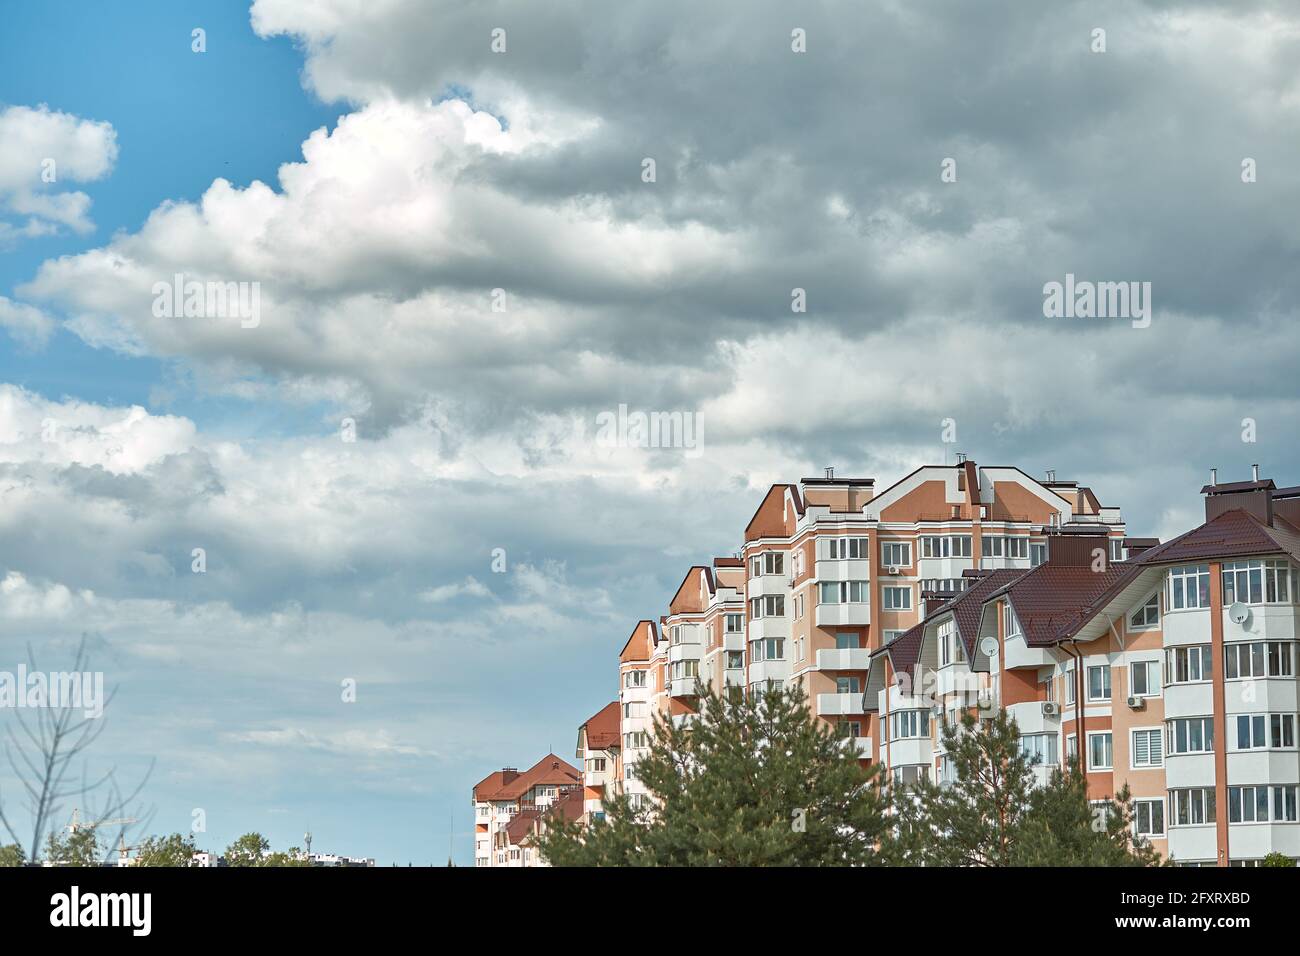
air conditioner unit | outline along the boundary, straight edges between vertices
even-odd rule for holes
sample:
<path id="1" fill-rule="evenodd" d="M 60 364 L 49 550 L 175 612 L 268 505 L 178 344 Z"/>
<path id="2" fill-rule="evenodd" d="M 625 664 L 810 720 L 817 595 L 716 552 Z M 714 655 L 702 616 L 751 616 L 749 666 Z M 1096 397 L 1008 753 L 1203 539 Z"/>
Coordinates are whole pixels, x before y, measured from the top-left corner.
<path id="1" fill-rule="evenodd" d="M 1127 696 L 1127 706 L 1133 709 L 1140 709 L 1144 707 L 1145 702 L 1145 698 L 1138 696 Z"/>
<path id="2" fill-rule="evenodd" d="M 896 576 L 902 574 L 902 569 L 897 566 L 889 566 L 888 569 L 888 574 Z"/>
<path id="3" fill-rule="evenodd" d="M 1053 701 L 1046 701 L 1042 703 L 1042 714 L 1046 716 L 1056 716 L 1059 712 L 1059 707 L 1057 703 Z"/>

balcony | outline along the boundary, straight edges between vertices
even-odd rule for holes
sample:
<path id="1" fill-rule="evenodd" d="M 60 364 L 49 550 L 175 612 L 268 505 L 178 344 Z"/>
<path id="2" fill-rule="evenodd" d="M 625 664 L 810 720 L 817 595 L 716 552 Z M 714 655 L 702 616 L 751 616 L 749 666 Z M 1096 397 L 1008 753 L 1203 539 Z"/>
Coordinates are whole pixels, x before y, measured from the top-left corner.
<path id="1" fill-rule="evenodd" d="M 866 559 L 844 559 L 840 560 L 826 559 L 816 560 L 815 569 L 816 576 L 819 581 L 837 581 L 870 580 L 870 561 Z"/>
<path id="2" fill-rule="evenodd" d="M 841 745 L 847 750 L 856 750 L 860 758 L 865 759 L 872 759 L 874 756 L 873 741 L 871 737 L 845 737 L 840 739 Z"/>
<path id="3" fill-rule="evenodd" d="M 699 643 L 689 642 L 683 642 L 675 645 L 670 645 L 668 653 L 668 659 L 670 663 L 679 661 L 700 659 L 702 651 L 702 647 Z"/>
<path id="4" fill-rule="evenodd" d="M 669 680 L 669 692 L 671 697 L 694 697 L 697 679 L 694 677 Z"/>
<path id="5" fill-rule="evenodd" d="M 724 633 L 724 650 L 733 651 L 741 651 L 745 650 L 746 639 L 743 631 L 737 631 Z"/>
<path id="6" fill-rule="evenodd" d="M 788 594 L 791 584 L 790 578 L 783 574 L 773 574 L 769 575 L 761 575 L 749 578 L 747 584 L 747 595 L 752 598 L 767 595 L 781 595 Z"/>
<path id="7" fill-rule="evenodd" d="M 817 604 L 815 610 L 815 622 L 818 627 L 853 626 L 866 626 L 871 624 L 871 612 L 869 603 L 847 603 L 843 604 Z"/>
<path id="8" fill-rule="evenodd" d="M 822 716 L 851 715 L 860 715 L 864 713 L 863 696 L 861 692 L 855 693 L 823 693 L 817 695 L 817 715 Z"/>
<path id="9" fill-rule="evenodd" d="M 850 648 L 848 649 L 822 649 L 817 651 L 817 667 L 821 670 L 868 670 L 871 652 L 864 648 Z"/>

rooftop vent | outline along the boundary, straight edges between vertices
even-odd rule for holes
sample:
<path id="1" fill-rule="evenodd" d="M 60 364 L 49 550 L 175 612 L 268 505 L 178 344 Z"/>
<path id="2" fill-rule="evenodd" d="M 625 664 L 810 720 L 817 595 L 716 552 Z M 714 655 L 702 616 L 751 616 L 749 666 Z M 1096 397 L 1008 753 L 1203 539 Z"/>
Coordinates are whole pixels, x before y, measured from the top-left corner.
<path id="1" fill-rule="evenodd" d="M 1054 469 L 1048 469 L 1046 473 L 1048 483 L 1054 483 L 1056 480 L 1056 474 Z"/>
<path id="2" fill-rule="evenodd" d="M 834 476 L 834 466 L 828 466 L 824 468 L 826 480 L 833 480 Z"/>
<path id="3" fill-rule="evenodd" d="M 956 452 L 956 463 L 960 465 L 965 463 L 966 459 L 966 454 L 962 452 Z"/>

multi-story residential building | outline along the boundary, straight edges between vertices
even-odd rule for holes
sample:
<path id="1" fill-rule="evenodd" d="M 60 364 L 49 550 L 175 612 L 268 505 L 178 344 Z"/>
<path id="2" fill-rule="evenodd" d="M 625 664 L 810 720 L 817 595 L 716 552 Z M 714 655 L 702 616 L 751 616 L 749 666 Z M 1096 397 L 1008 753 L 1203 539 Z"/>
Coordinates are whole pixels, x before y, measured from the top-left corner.
<path id="1" fill-rule="evenodd" d="M 1105 536 L 1111 555 L 1122 557 L 1125 526 L 1118 509 L 1101 506 L 1091 489 L 1050 476 L 1041 482 L 1014 467 L 984 466 L 963 459 L 953 466 L 923 466 L 876 495 L 874 479 L 825 477 L 772 486 L 747 527 L 742 553 L 746 574 L 747 684 L 751 689 L 797 682 L 806 693 L 814 713 L 857 747 L 865 759 L 874 759 L 874 716 L 862 704 L 871 654 L 920 621 L 928 602 L 941 602 L 966 588 L 977 571 L 1028 569 L 1045 559 L 1047 534 L 1051 528 L 1088 529 Z"/>
<path id="2" fill-rule="evenodd" d="M 497 834 L 497 848 L 494 853 L 494 866 L 507 867 L 541 867 L 550 865 L 536 846 L 536 838 L 556 817 L 571 821 L 580 820 L 584 814 L 584 795 L 580 788 L 568 788 L 561 791 L 553 801 L 544 807 L 536 806 L 526 808 L 515 814 Z"/>
<path id="3" fill-rule="evenodd" d="M 659 653 L 657 666 L 654 661 L 660 642 L 656 622 L 649 620 L 640 620 L 620 652 L 619 686 L 620 690 L 620 723 L 622 747 L 619 789 L 626 793 L 633 806 L 639 806 L 645 799 L 645 788 L 635 776 L 635 764 L 648 748 L 653 726 L 651 711 L 662 698 L 661 685 L 663 654 Z"/>
<path id="4" fill-rule="evenodd" d="M 940 729 L 965 709 L 1004 708 L 1016 718 L 1025 752 L 1037 761 L 1041 777 L 1075 757 L 1086 776 L 1089 795 L 1100 802 L 1127 787 L 1134 801 L 1136 831 L 1177 863 L 1221 865 L 1253 864 L 1272 851 L 1300 858 L 1300 820 L 1297 816 L 1300 758 L 1295 725 L 1300 716 L 1296 676 L 1296 642 L 1300 620 L 1300 488 L 1281 489 L 1256 477 L 1253 481 L 1204 486 L 1206 522 L 1163 546 L 1150 539 L 1127 539 L 1119 549 L 1102 528 L 1049 526 L 1042 529 L 1047 554 L 1036 568 L 971 571 L 967 588 L 873 654 L 865 703 L 885 730 L 876 752 L 893 780 L 908 781 L 925 774 L 950 779 Z"/>
<path id="5" fill-rule="evenodd" d="M 475 866 L 480 867 L 515 865 L 539 865 L 537 859 L 527 864 L 519 841 L 532 827 L 541 813 L 533 811 L 545 811 L 562 796 L 577 793 L 578 813 L 581 814 L 583 777 L 581 772 L 554 754 L 548 754 L 523 773 L 513 768 L 504 768 L 489 775 L 474 786 L 472 795 L 475 817 Z M 529 825 L 519 824 L 513 833 L 507 833 L 507 827 L 515 817 L 527 810 Z M 571 812 L 572 801 L 565 804 L 566 812 Z"/>
<path id="6" fill-rule="evenodd" d="M 608 792 L 612 792 L 621 777 L 621 754 L 622 750 L 620 716 L 623 705 L 618 701 L 613 701 L 579 726 L 576 753 L 583 775 L 583 803 L 582 812 L 585 823 L 604 816 L 604 801 Z"/>

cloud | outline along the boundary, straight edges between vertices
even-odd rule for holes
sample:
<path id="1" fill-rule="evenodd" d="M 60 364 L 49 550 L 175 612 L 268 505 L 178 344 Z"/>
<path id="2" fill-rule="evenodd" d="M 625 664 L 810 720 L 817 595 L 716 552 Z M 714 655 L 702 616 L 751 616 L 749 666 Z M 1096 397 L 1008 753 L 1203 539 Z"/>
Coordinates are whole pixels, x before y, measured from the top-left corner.
<path id="1" fill-rule="evenodd" d="M 14 244 L 18 239 L 54 234 L 62 227 L 84 235 L 95 229 L 89 218 L 91 200 L 84 192 L 63 190 L 64 182 L 93 182 L 109 175 L 117 156 L 116 134 L 110 123 L 88 120 L 41 105 L 37 107 L 10 106 L 0 111 L 0 141 L 6 145 L 0 153 L 0 216 L 25 217 L 25 221 L 13 222 L 0 217 L 0 246 Z"/>
<path id="2" fill-rule="evenodd" d="M 55 330 L 56 324 L 54 319 L 41 310 L 26 304 L 14 302 L 0 295 L 0 328 L 4 329 L 14 341 L 29 351 L 36 351 L 45 346 Z"/>

